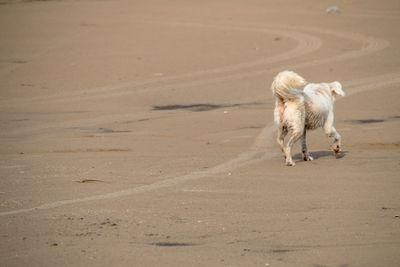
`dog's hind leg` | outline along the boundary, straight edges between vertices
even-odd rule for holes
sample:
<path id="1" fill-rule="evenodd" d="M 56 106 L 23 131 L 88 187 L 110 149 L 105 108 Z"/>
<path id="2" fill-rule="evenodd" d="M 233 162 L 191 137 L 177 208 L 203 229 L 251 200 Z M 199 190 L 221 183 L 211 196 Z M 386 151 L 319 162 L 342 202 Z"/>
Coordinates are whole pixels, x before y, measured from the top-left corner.
<path id="1" fill-rule="evenodd" d="M 278 131 L 277 139 L 277 143 L 278 143 L 282 152 L 284 158 L 286 159 L 286 157 L 284 147 L 284 140 L 288 132 L 287 127 L 283 126 L 279 126 Z"/>
<path id="2" fill-rule="evenodd" d="M 290 137 L 285 147 L 284 154 L 285 152 L 286 158 L 286 165 L 289 166 L 294 166 L 295 164 L 292 159 L 291 154 L 291 149 L 293 145 L 303 134 L 303 130 L 299 131 L 300 130 L 292 130 L 290 136 Z"/>
<path id="3" fill-rule="evenodd" d="M 312 161 L 313 159 L 310 154 L 308 150 L 306 138 L 306 130 L 304 130 L 304 134 L 301 137 L 302 140 L 301 145 L 301 150 L 303 154 L 303 157 L 304 161 Z"/>

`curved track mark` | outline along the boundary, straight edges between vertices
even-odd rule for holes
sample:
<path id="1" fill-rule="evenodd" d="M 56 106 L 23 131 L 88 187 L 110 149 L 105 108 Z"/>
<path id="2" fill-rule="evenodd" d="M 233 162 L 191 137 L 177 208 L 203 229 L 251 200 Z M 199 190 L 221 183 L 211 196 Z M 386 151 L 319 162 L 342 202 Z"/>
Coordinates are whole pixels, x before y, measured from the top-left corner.
<path id="1" fill-rule="evenodd" d="M 284 30 L 267 27 L 259 28 L 227 25 L 223 26 L 191 23 L 162 23 L 176 27 L 193 27 L 214 29 L 221 30 L 242 31 L 259 33 L 264 34 L 279 34 L 295 40 L 297 44 L 295 48 L 273 56 L 248 62 L 234 64 L 217 68 L 210 68 L 210 69 L 179 74 L 161 78 L 160 77 L 147 79 L 147 80 L 122 83 L 117 85 L 97 88 L 87 89 L 74 92 L 70 92 L 54 95 L 37 97 L 29 100 L 38 101 L 44 101 L 60 99 L 62 101 L 70 101 L 79 96 L 79 99 L 97 96 L 108 97 L 108 93 L 129 88 L 129 94 L 138 92 L 131 88 L 139 88 L 139 90 L 146 90 L 150 87 L 153 89 L 163 88 L 166 86 L 159 86 L 160 83 L 176 82 L 190 78 L 200 78 L 207 75 L 221 74 L 241 70 L 252 67 L 269 64 L 291 59 L 297 57 L 310 53 L 319 49 L 322 45 L 322 41 L 317 37 L 307 34 L 298 32 L 288 29 Z M 162 24 L 159 22 L 151 21 L 151 23 L 157 23 Z"/>
<path id="2" fill-rule="evenodd" d="M 38 206 L 33 208 L 21 209 L 3 212 L 0 212 L 0 216 L 4 216 L 23 213 L 40 210 L 45 210 L 59 207 L 67 205 L 81 203 L 90 201 L 110 199 L 132 195 L 173 186 L 186 182 L 199 179 L 226 172 L 245 166 L 266 160 L 271 158 L 278 154 L 276 149 L 274 149 L 273 134 L 275 127 L 273 123 L 270 123 L 265 126 L 261 132 L 256 138 L 249 150 L 240 154 L 238 157 L 218 165 L 208 170 L 204 171 L 194 172 L 190 174 L 167 179 L 156 183 L 128 189 L 106 194 L 97 195 L 81 198 L 58 201 Z M 351 88 L 345 92 L 350 95 L 364 91 L 375 89 L 379 87 L 383 87 L 400 83 L 400 73 L 381 76 L 378 78 L 372 79 L 368 78 L 363 81 L 359 80 L 357 81 L 358 85 Z"/>
<path id="3" fill-rule="evenodd" d="M 229 71 L 237 71 L 244 67 L 257 66 L 262 60 L 265 64 L 279 62 L 279 60 L 287 60 L 314 51 L 320 47 L 320 39 L 311 38 L 310 35 L 295 34 L 298 45 L 296 48 L 285 53 L 258 61 L 244 63 L 218 68 L 214 68 L 201 72 L 197 72 L 182 74 L 165 78 L 173 83 L 161 85 L 156 83 L 160 81 L 160 78 L 152 79 L 146 81 L 134 83 L 122 84 L 111 87 L 106 87 L 102 89 L 96 88 L 87 91 L 96 94 L 80 95 L 70 95 L 70 97 L 58 95 L 54 100 L 63 101 L 74 101 L 80 99 L 89 99 L 113 97 L 114 96 L 118 97 L 140 93 L 145 93 L 151 91 L 177 89 L 240 79 L 264 75 L 281 71 L 283 67 L 277 67 L 273 68 L 229 74 L 225 73 Z M 293 64 L 284 67 L 285 68 L 298 68 L 307 67 L 334 62 L 352 59 L 374 53 L 386 48 L 391 44 L 388 41 L 370 36 L 365 36 L 359 33 L 336 31 L 311 27 L 295 27 L 279 24 L 270 26 L 277 32 L 289 34 L 293 34 L 294 31 L 304 31 L 332 35 L 341 38 L 353 40 L 362 44 L 360 49 L 350 51 L 345 53 L 322 59 Z M 169 23 L 189 27 L 216 27 L 222 29 L 231 29 L 240 30 L 269 32 L 262 26 L 253 24 L 239 25 L 209 25 L 205 26 L 201 24 L 191 23 Z M 36 126 L 32 130 L 32 126 L 15 129 L 7 132 L 7 134 L 17 133 L 21 131 L 37 130 L 54 127 L 54 122 L 51 125 L 43 124 Z M 178 80 L 180 79 L 204 75 L 207 73 L 218 73 L 222 75 L 216 77 L 190 81 Z M 81 123 L 94 123 L 94 118 L 84 119 L 68 123 L 71 127 Z M 103 115 L 95 120 L 101 119 L 114 118 L 112 115 Z M 48 97 L 41 100 L 49 100 L 52 96 Z M 69 126 L 62 123 L 63 128 Z"/>
<path id="4" fill-rule="evenodd" d="M 274 128 L 272 122 L 265 127 L 257 138 L 250 150 L 242 153 L 238 157 L 218 165 L 208 170 L 190 173 L 190 174 L 168 179 L 148 185 L 141 186 L 106 194 L 90 196 L 89 197 L 66 200 L 58 201 L 42 205 L 32 208 L 22 209 L 4 212 L 0 212 L 0 216 L 24 213 L 32 211 L 51 209 L 67 205 L 97 200 L 111 199 L 119 197 L 127 196 L 143 192 L 169 187 L 189 181 L 211 176 L 230 171 L 248 165 L 265 160 L 274 156 L 274 153 L 264 153 L 269 144 L 273 143 L 268 141 L 272 136 L 272 132 Z"/>
<path id="5" fill-rule="evenodd" d="M 358 58 L 387 48 L 390 44 L 388 40 L 363 35 L 359 33 L 345 32 L 329 30 L 325 29 L 323 30 L 311 27 L 296 27 L 281 25 L 275 25 L 273 29 L 279 29 L 280 32 L 297 30 L 331 35 L 341 38 L 350 40 L 361 43 L 360 49 L 353 50 L 345 53 L 321 59 L 294 64 L 290 64 L 285 68 L 301 68 Z M 95 96 L 87 96 L 88 99 L 95 98 L 102 98 L 106 97 L 130 95 L 136 93 L 161 90 L 177 89 L 214 83 L 235 80 L 274 73 L 282 70 L 282 67 L 278 67 L 252 71 L 245 71 L 241 66 L 247 67 L 254 66 L 266 66 L 268 59 L 262 64 L 258 61 L 240 64 L 237 66 L 231 66 L 225 67 L 226 71 L 221 71 L 221 73 L 236 70 L 244 70 L 239 73 L 228 74 L 212 78 L 190 81 L 191 82 L 183 81 L 167 85 L 159 85 L 140 88 L 133 90 L 135 88 L 122 88 L 118 91 L 114 90 L 113 92 L 109 91 Z M 273 63 L 286 60 L 312 52 L 319 48 L 319 43 L 314 42 L 316 40 L 308 39 L 312 41 L 310 42 L 303 40 L 305 43 L 300 43 L 298 48 L 288 52 L 287 54 L 279 55 L 279 61 L 275 61 L 274 56 L 269 63 Z M 254 31 L 260 30 L 261 31 L 266 29 L 254 28 L 258 26 L 248 27 L 228 25 L 219 27 L 232 27 L 233 29 L 242 30 L 248 29 Z M 305 49 L 308 45 L 311 49 Z M 218 72 L 220 70 L 213 70 Z"/>
<path id="6" fill-rule="evenodd" d="M 110 199 L 163 188 L 173 186 L 181 183 L 206 177 L 222 173 L 273 157 L 275 154 L 270 152 L 264 153 L 267 149 L 272 147 L 272 133 L 275 127 L 270 122 L 261 132 L 257 137 L 249 150 L 240 154 L 239 156 L 229 161 L 220 164 L 206 171 L 194 172 L 190 174 L 165 180 L 152 184 L 101 195 L 97 195 L 84 198 L 73 199 L 54 202 L 38 206 L 34 208 L 22 209 L 4 212 L 0 212 L 0 216 L 23 213 L 38 210 L 43 210 L 50 209 L 66 205 L 91 201 L 96 200 Z M 291 67 L 304 67 L 359 57 L 384 49 L 389 45 L 388 41 L 358 34 L 325 30 L 321 30 L 317 28 L 303 27 L 298 27 L 294 29 L 335 35 L 339 37 L 363 42 L 363 46 L 359 50 L 355 50 L 339 55 L 330 58 L 297 64 Z M 363 91 L 394 84 L 400 83 L 400 77 L 399 73 L 396 73 L 357 81 L 355 86 L 346 91 L 350 95 Z M 211 81 L 219 81 L 237 79 L 264 74 L 275 70 L 269 70 L 265 70 L 249 72 L 242 74 L 230 75 L 220 78 L 211 79 Z M 243 63 L 246 68 L 252 64 L 262 64 L 259 62 Z M 198 81 L 190 84 L 193 85 L 202 84 L 203 81 Z M 165 89 L 165 86 L 152 87 L 152 89 L 161 88 Z M 231 66 L 232 70 L 240 69 L 240 67 Z M 217 71 L 225 72 L 222 69 Z M 350 87 L 352 82 L 349 82 Z M 187 86 L 189 84 L 183 83 Z M 210 82 L 210 80 L 205 81 Z"/>

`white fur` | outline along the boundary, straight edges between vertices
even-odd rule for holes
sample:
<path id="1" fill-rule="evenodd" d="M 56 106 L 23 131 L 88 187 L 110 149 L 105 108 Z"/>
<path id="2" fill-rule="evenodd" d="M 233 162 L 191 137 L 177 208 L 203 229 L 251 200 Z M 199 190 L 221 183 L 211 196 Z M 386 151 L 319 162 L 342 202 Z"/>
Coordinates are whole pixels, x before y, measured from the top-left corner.
<path id="1" fill-rule="evenodd" d="M 291 166 L 295 165 L 291 156 L 291 147 L 297 140 L 301 139 L 301 147 L 304 160 L 309 161 L 313 160 L 308 151 L 306 140 L 306 131 L 322 127 L 328 137 L 333 139 L 332 149 L 336 154 L 340 153 L 341 141 L 341 137 L 333 126 L 334 116 L 333 112 L 336 95 L 345 95 L 339 82 L 312 84 L 308 84 L 301 76 L 294 72 L 290 71 L 283 71 L 278 74 L 273 81 L 271 89 L 276 99 L 274 114 L 274 120 L 278 127 L 278 134 L 277 141 L 286 160 L 286 165 Z M 284 139 L 289 132 L 289 139 L 284 145 Z M 303 90 L 300 89 L 305 86 Z"/>

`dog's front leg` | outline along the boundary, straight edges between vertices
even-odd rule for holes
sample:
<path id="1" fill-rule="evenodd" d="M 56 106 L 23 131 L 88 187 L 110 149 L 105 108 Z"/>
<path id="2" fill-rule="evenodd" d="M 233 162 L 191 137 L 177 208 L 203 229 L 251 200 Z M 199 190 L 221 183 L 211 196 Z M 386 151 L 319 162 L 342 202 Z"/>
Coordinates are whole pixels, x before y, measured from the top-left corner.
<path id="1" fill-rule="evenodd" d="M 341 137 L 340 135 L 333 126 L 331 126 L 325 128 L 325 133 L 326 133 L 328 137 L 333 139 L 333 143 L 332 148 L 333 151 L 336 155 L 340 153 L 341 145 Z"/>
<path id="2" fill-rule="evenodd" d="M 303 155 L 304 162 L 305 161 L 312 161 L 313 159 L 310 154 L 308 150 L 306 138 L 306 130 L 304 130 L 304 133 L 302 137 L 301 136 L 302 141 L 301 144 L 301 148 Z"/>

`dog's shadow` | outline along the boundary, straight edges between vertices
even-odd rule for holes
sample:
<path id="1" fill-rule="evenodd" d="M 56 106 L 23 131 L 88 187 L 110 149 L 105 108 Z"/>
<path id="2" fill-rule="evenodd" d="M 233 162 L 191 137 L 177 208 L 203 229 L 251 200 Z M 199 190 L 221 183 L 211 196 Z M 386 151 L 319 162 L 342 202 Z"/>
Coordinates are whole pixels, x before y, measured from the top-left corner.
<path id="1" fill-rule="evenodd" d="M 314 160 L 325 157 L 335 157 L 336 159 L 340 159 L 344 157 L 345 157 L 348 152 L 349 151 L 341 151 L 340 154 L 336 155 L 331 151 L 323 150 L 325 151 L 310 151 L 311 156 L 315 159 Z M 294 160 L 299 161 L 303 161 L 303 157 L 302 153 L 298 153 L 293 156 L 293 158 Z"/>

